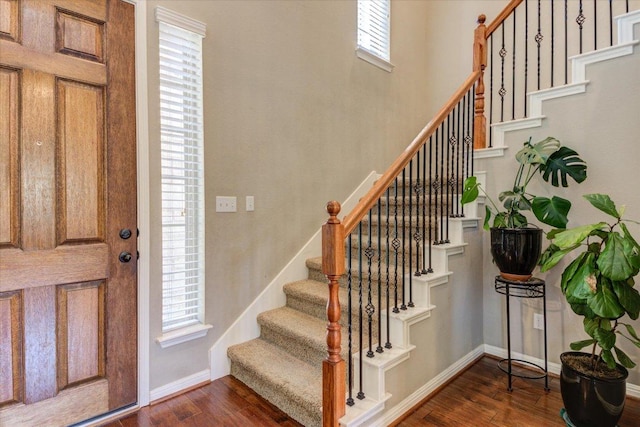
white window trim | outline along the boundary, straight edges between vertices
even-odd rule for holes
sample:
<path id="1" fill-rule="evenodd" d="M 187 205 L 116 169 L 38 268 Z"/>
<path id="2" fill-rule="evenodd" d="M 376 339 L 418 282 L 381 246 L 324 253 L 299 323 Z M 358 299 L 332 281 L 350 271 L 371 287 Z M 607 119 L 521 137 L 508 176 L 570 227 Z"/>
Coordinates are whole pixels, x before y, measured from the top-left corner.
<path id="1" fill-rule="evenodd" d="M 394 70 L 395 65 L 359 46 L 356 50 L 357 57 L 369 63 L 390 73 Z"/>
<path id="2" fill-rule="evenodd" d="M 166 348 L 206 336 L 212 325 L 203 322 L 167 331 L 156 338 L 156 342 L 160 345 L 161 348 Z M 204 38 L 206 34 L 206 24 L 175 12 L 160 6 L 156 6 L 155 12 L 156 22 L 161 22 L 175 26 L 199 35 Z"/>
<path id="3" fill-rule="evenodd" d="M 196 324 L 167 332 L 155 339 L 162 349 L 203 337 L 207 335 L 208 330 L 212 328 L 212 325 L 206 324 Z"/>

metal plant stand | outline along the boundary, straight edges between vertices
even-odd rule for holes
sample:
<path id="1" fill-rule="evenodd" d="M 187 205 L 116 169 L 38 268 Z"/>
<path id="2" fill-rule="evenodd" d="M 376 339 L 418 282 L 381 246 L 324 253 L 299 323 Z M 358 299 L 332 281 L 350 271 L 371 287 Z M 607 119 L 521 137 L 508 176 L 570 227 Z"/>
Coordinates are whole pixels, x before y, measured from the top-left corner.
<path id="1" fill-rule="evenodd" d="M 545 281 L 537 278 L 532 278 L 527 281 L 514 281 L 505 279 L 500 276 L 496 276 L 495 281 L 495 291 L 506 296 L 507 335 L 508 357 L 499 361 L 498 366 L 502 371 L 508 374 L 508 391 L 512 391 L 512 376 L 528 379 L 545 379 L 545 391 L 549 391 L 548 378 L 547 330 L 546 313 L 546 298 Z M 542 298 L 543 304 L 544 368 L 537 364 L 527 361 L 519 359 L 512 359 L 511 354 L 510 306 L 510 297 L 525 298 Z M 514 361 L 531 366 L 540 370 L 542 374 L 528 374 L 514 373 L 512 369 L 512 363 Z M 504 366 L 506 361 L 507 367 Z"/>

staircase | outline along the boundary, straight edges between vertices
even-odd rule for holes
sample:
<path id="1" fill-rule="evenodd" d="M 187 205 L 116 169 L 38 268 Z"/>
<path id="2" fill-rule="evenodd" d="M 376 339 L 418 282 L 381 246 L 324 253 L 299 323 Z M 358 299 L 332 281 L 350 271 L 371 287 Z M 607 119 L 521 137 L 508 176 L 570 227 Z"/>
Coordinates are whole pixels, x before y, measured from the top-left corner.
<path id="1" fill-rule="evenodd" d="M 260 313 L 257 318 L 261 336 L 250 341 L 229 347 L 227 354 L 231 362 L 231 374 L 246 384 L 306 427 L 322 425 L 322 362 L 326 357 L 326 318 L 327 290 L 326 277 L 322 272 L 322 258 L 307 259 L 308 279 L 287 283 L 283 288 L 286 298 L 286 306 Z M 386 390 L 384 373 L 409 358 L 416 345 L 411 344 L 410 326 L 429 319 L 432 309 L 430 288 L 447 283 L 451 273 L 448 268 L 448 257 L 463 253 L 465 245 L 462 241 L 462 229 L 465 224 L 477 225 L 477 221 L 460 219 L 451 222 L 449 233 L 450 243 L 435 246 L 433 253 L 433 272 L 419 277 L 412 276 L 414 271 L 396 272 L 414 283 L 412 295 L 414 306 L 390 314 L 390 330 L 384 332 L 382 347 L 390 340 L 394 346 L 371 358 L 358 354 L 357 337 L 354 337 L 354 366 L 363 356 L 364 376 L 363 390 L 366 397 L 362 402 L 355 396 L 356 403 L 342 420 L 343 425 L 361 425 L 384 408 L 384 402 L 391 397 Z M 347 277 L 343 276 L 340 281 L 341 320 L 342 326 L 342 358 L 348 360 L 347 300 Z M 375 315 L 372 322 L 373 352 L 378 345 L 377 337 L 380 326 Z M 383 240 L 381 254 L 382 271 L 386 271 L 385 259 L 388 248 Z M 415 196 L 405 196 L 404 203 L 407 213 L 410 202 L 414 210 L 416 206 Z M 364 314 L 364 354 L 368 348 L 368 325 Z M 415 232 L 416 224 L 407 219 L 404 224 L 407 234 Z M 358 313 L 350 315 L 356 332 L 360 322 Z M 403 201 L 389 200 L 385 198 L 383 204 L 398 205 L 399 211 Z M 366 270 L 361 273 L 366 293 L 369 274 Z M 373 216 L 372 223 L 388 223 L 384 214 L 380 218 Z M 398 307 L 403 303 L 402 287 L 398 287 Z M 392 307 L 395 291 L 393 286 L 388 289 Z M 369 234 L 362 234 L 363 245 L 368 243 Z M 393 284 L 394 267 L 390 266 L 389 277 Z M 354 371 L 354 384 L 359 382 L 358 371 Z M 352 276 L 353 284 L 359 280 L 359 272 Z M 385 309 L 382 316 L 384 325 L 389 311 Z M 374 285 L 372 299 L 377 300 L 377 290 Z M 368 231 L 368 220 L 363 222 L 363 230 Z M 377 232 L 371 240 L 377 247 Z M 358 291 L 350 297 L 357 303 Z M 384 288 L 380 298 L 386 299 L 387 293 Z M 432 225 L 439 224 L 438 218 L 432 218 Z M 432 237 L 438 234 L 437 226 L 433 228 Z M 354 239 L 353 246 L 358 247 L 358 239 Z M 371 260 L 377 266 L 378 256 Z M 380 279 L 386 283 L 386 272 Z M 388 229 L 381 228 L 385 237 Z M 372 274 L 375 283 L 378 275 Z"/>
<path id="2" fill-rule="evenodd" d="M 474 206 L 460 218 L 451 218 L 443 214 L 444 204 L 439 214 L 431 215 L 433 241 L 449 240 L 431 247 L 432 272 L 415 277 L 416 266 L 400 268 L 398 276 L 413 283 L 412 306 L 395 313 L 389 308 L 383 308 L 380 322 L 374 317 L 371 328 L 374 338 L 372 349 L 376 350 L 378 331 L 382 330 L 382 341 L 392 341 L 392 347 L 372 358 L 360 354 L 356 336 L 351 359 L 356 367 L 361 361 L 364 369 L 352 371 L 353 397 L 356 404 L 347 408 L 345 416 L 340 419 L 340 424 L 346 426 L 386 425 L 416 404 L 484 351 L 483 343 L 473 341 L 478 332 L 482 335 L 482 325 L 469 325 L 469 348 L 451 350 L 441 363 L 436 356 L 449 350 L 445 348 L 433 348 L 440 326 L 446 322 L 458 322 L 447 315 L 456 304 L 450 301 L 462 297 L 455 292 L 469 292 L 468 298 L 477 298 L 473 274 L 477 269 L 456 269 L 458 291 L 452 286 L 442 286 L 454 280 L 450 262 L 468 265 L 474 262 L 473 257 L 459 257 L 465 250 L 465 227 L 477 227 L 476 211 Z M 327 277 L 322 270 L 322 258 L 310 258 L 306 260 L 307 279 L 287 283 L 283 288 L 286 299 L 286 306 L 262 312 L 257 318 L 260 329 L 259 338 L 229 347 L 227 353 L 232 374 L 305 426 L 310 427 L 322 425 L 322 363 L 327 357 Z M 585 67 L 592 63 L 632 53 L 635 45 L 633 27 L 640 22 L 640 13 L 635 11 L 621 18 L 617 46 L 572 58 L 572 80 L 569 84 L 528 94 L 530 116 L 524 119 L 491 125 L 493 147 L 475 152 L 478 158 L 504 155 L 504 137 L 507 132 L 539 126 L 544 118 L 542 111 L 544 102 L 550 99 L 584 92 L 587 84 Z M 362 215 L 363 246 L 367 247 L 369 223 L 374 225 L 371 243 L 377 254 L 371 258 L 370 264 L 381 268 L 379 277 L 384 284 L 387 280 L 386 255 L 390 249 L 384 239 L 379 248 L 377 236 L 403 232 L 396 228 L 389 231 L 386 215 L 377 216 L 376 208 L 369 208 L 374 214 L 370 217 Z M 340 279 L 339 299 L 341 303 L 341 355 L 343 360 L 350 360 L 348 352 L 349 333 L 347 329 L 348 274 Z M 409 185 L 408 195 L 392 199 L 382 194 L 379 205 L 395 210 L 396 206 L 410 212 L 409 205 L 416 206 L 416 196 Z M 378 273 L 369 274 L 366 268 L 352 274 L 352 301 L 360 299 L 355 285 L 361 278 L 364 285 L 377 282 Z M 416 229 L 414 220 L 408 214 L 404 229 L 410 237 Z M 355 254 L 359 253 L 359 236 L 344 244 Z M 427 360 L 432 366 L 425 372 L 416 375 L 415 366 Z M 438 130 L 429 129 L 416 138 L 424 145 L 428 134 L 439 134 Z M 447 220 L 448 239 L 437 238 Z M 393 298 L 393 290 L 382 289 L 381 299 Z M 351 316 L 352 324 L 357 326 L 361 321 L 355 311 Z M 401 381 L 413 384 L 408 392 L 397 384 Z M 418 244 L 419 259 L 428 249 Z M 439 127 L 448 111 L 434 122 Z M 354 395 L 363 391 L 365 398 L 361 400 Z M 374 285 L 372 299 L 377 300 L 377 290 Z M 363 387 L 359 390 L 360 374 L 363 378 Z M 395 397 L 388 390 L 400 390 Z M 425 337 L 425 329 L 435 336 Z M 393 376 L 385 375 L 393 368 Z M 369 345 L 365 339 L 365 354 Z M 434 184 L 432 177 L 425 181 Z"/>

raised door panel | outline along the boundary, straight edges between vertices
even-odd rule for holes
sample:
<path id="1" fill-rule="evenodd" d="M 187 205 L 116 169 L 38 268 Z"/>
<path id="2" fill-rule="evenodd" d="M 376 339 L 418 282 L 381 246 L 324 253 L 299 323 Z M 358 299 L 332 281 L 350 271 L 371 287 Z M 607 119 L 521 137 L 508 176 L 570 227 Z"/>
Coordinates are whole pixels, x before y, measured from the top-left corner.
<path id="1" fill-rule="evenodd" d="M 19 202 L 20 196 L 18 183 L 19 163 L 18 151 L 19 129 L 19 116 L 18 99 L 20 83 L 20 73 L 16 70 L 4 68 L 0 68 L 0 247 L 17 247 L 19 232 Z"/>
<path id="2" fill-rule="evenodd" d="M 0 383 L 0 408 L 4 405 L 20 402 L 22 401 L 22 329 L 20 321 L 22 317 L 22 301 L 20 292 L 9 292 L 5 293 L 0 293 L 0 378 L 4 379 Z"/>
<path id="3" fill-rule="evenodd" d="M 19 23 L 20 15 L 19 11 L 20 9 L 20 0 L 0 0 L 0 37 L 8 40 L 15 41 L 19 40 L 19 34 L 18 32 L 20 27 Z"/>
<path id="4" fill-rule="evenodd" d="M 98 62 L 103 62 L 104 56 L 104 22 L 99 21 L 88 17 L 69 13 L 58 9 L 56 19 L 56 51 L 61 53 L 79 57 Z"/>

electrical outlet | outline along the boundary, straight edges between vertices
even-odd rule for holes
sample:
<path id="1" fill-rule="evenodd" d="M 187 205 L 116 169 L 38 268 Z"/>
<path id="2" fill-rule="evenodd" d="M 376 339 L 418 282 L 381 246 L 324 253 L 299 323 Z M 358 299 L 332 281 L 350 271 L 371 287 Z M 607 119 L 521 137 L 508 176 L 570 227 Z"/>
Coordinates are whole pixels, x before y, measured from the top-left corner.
<path id="1" fill-rule="evenodd" d="M 255 207 L 254 202 L 254 196 L 246 196 L 246 210 L 247 212 L 254 211 Z"/>
<path id="2" fill-rule="evenodd" d="M 534 313 L 533 318 L 533 327 L 536 329 L 540 330 L 544 330 L 544 319 L 543 315 L 538 313 Z"/>
<path id="3" fill-rule="evenodd" d="M 216 212 L 237 212 L 237 198 L 234 196 L 216 196 Z"/>

